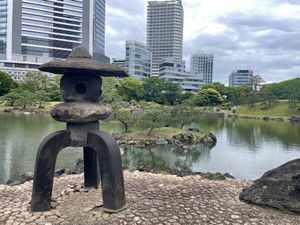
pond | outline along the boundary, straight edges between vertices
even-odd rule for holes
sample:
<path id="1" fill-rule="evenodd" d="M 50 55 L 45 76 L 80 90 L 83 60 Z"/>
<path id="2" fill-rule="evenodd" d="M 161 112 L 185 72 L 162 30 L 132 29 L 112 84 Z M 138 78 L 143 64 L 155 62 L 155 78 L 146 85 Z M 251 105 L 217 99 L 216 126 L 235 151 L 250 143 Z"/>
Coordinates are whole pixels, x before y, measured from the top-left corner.
<path id="1" fill-rule="evenodd" d="M 266 171 L 282 164 L 286 162 L 300 157 L 300 124 L 295 124 L 272 122 L 268 122 L 257 120 L 225 120 L 221 118 L 202 117 L 197 121 L 184 128 L 196 128 L 205 132 L 212 132 L 217 136 L 218 142 L 214 148 L 210 149 L 202 145 L 195 145 L 183 148 L 176 148 L 168 146 L 160 146 L 153 148 L 142 149 L 130 148 L 121 149 L 123 164 L 127 167 L 134 169 L 141 165 L 149 165 L 160 170 L 172 170 L 189 169 L 196 172 L 216 172 L 229 173 L 237 178 L 244 179 L 255 179 L 259 177 Z M 38 146 L 43 138 L 51 132 L 64 129 L 65 124 L 54 121 L 49 115 L 22 115 L 0 114 L 0 123 L 1 133 L 0 144 L 0 183 L 5 181 L 10 178 L 17 179 L 25 172 L 33 171 L 36 153 Z M 59 154 L 58 160 L 56 168 L 72 168 L 77 158 L 82 158 L 82 150 L 79 148 L 67 148 Z M 112 133 L 122 132 L 123 128 L 121 124 L 117 122 L 101 122 L 101 128 L 106 131 Z"/>

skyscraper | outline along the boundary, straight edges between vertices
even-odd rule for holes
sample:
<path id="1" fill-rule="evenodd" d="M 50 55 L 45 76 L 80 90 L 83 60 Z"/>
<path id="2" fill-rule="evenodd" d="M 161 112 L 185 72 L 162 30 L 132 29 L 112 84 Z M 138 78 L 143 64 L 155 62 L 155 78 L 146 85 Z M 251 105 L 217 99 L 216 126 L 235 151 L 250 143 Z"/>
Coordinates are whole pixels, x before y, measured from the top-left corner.
<path id="1" fill-rule="evenodd" d="M 213 72 L 214 56 L 213 54 L 209 54 L 201 52 L 200 53 L 192 54 L 191 56 L 190 65 L 191 73 L 192 73 L 203 79 L 203 82 L 206 83 L 211 83 L 213 80 Z"/>
<path id="2" fill-rule="evenodd" d="M 39 65 L 54 58 L 66 58 L 74 47 L 81 44 L 87 48 L 97 58 L 101 58 L 101 54 L 104 54 L 105 36 L 104 38 L 105 26 L 105 0 L 92 0 L 88 1 L 80 0 L 62 0 L 58 1 L 42 0 L 13 0 L 15 1 L 0 0 L 0 70 L 4 70 L 15 76 L 25 74 L 27 70 L 35 69 Z M 5 30 L 5 35 L 1 35 L 3 30 Z"/>
<path id="3" fill-rule="evenodd" d="M 0 54 L 6 54 L 6 36 L 7 18 L 7 0 L 0 0 Z"/>
<path id="4" fill-rule="evenodd" d="M 94 16 L 93 27 L 94 25 L 93 31 L 94 35 L 93 39 L 94 43 L 94 52 L 99 52 L 103 54 L 105 54 L 105 0 L 94 0 Z"/>
<path id="5" fill-rule="evenodd" d="M 184 12 L 181 0 L 167 0 L 165 1 L 149 1 L 147 9 L 147 43 L 152 53 L 152 75 L 157 76 L 159 75 L 159 65 L 163 59 L 171 57 L 177 60 L 182 60 L 183 38 L 183 28 Z"/>
<path id="6" fill-rule="evenodd" d="M 135 41 L 126 41 L 126 56 L 125 65 L 127 74 L 141 81 L 143 81 L 151 75 L 151 53 L 149 49 L 145 44 Z"/>

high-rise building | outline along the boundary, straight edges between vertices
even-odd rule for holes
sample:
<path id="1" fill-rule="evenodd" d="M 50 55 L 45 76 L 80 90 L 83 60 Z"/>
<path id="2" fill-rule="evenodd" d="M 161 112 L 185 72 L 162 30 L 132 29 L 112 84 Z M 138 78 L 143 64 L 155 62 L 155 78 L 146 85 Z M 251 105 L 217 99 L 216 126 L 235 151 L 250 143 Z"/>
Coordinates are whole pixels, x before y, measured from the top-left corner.
<path id="1" fill-rule="evenodd" d="M 253 70 L 252 70 L 246 69 L 248 70 L 237 70 L 232 72 L 229 76 L 229 86 L 238 86 L 249 85 L 253 76 Z"/>
<path id="2" fill-rule="evenodd" d="M 190 64 L 191 73 L 192 73 L 198 76 L 202 79 L 203 79 L 204 83 L 211 83 L 213 80 L 213 72 L 214 56 L 213 54 L 209 54 L 200 52 L 200 53 L 193 54 L 191 55 Z"/>
<path id="3" fill-rule="evenodd" d="M 0 54 L 6 54 L 6 36 L 7 18 L 7 0 L 0 0 Z"/>
<path id="4" fill-rule="evenodd" d="M 159 78 L 179 85 L 181 88 L 183 92 L 188 92 L 187 91 L 196 93 L 199 92 L 203 85 L 203 81 L 200 77 L 185 71 L 185 62 L 180 60 L 177 60 L 173 58 L 167 58 L 163 60 L 162 60 L 159 67 Z"/>
<path id="5" fill-rule="evenodd" d="M 94 50 L 93 49 L 94 53 L 98 53 L 105 54 L 105 0 L 94 0 L 94 14 L 93 19 L 94 17 L 93 26 L 93 35 L 94 33 L 93 42 L 94 42 L 93 46 Z"/>
<path id="6" fill-rule="evenodd" d="M 159 64 L 162 60 L 166 58 L 171 57 L 177 60 L 182 60 L 183 40 L 183 28 L 184 12 L 181 0 L 167 0 L 163 1 L 149 1 L 147 9 L 147 45 L 152 53 L 152 76 L 159 76 Z"/>
<path id="7" fill-rule="evenodd" d="M 104 34 L 105 30 L 105 0 L 92 0 L 88 1 L 80 0 L 10 0 L 0 0 L 0 69 L 18 77 L 24 74 L 28 71 L 36 69 L 38 65 L 56 58 L 66 58 L 74 47 L 81 44 L 89 49 L 90 53 L 97 59 L 103 59 L 105 40 Z M 4 30 L 6 35 L 1 35 Z"/>
<path id="8" fill-rule="evenodd" d="M 126 41 L 126 56 L 125 65 L 127 74 L 141 81 L 143 81 L 147 78 L 151 76 L 151 52 L 147 46 L 146 45 L 136 41 Z"/>

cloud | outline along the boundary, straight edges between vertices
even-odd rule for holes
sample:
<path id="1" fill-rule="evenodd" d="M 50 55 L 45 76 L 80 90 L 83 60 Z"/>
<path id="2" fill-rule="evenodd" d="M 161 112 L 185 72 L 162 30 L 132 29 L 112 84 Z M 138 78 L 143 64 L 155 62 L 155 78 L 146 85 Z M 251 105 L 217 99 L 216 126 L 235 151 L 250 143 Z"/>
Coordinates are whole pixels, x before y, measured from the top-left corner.
<path id="1" fill-rule="evenodd" d="M 117 0 L 111 0 L 107 1 L 106 12 L 106 53 L 109 57 L 114 58 L 125 58 L 125 40 L 134 40 L 139 41 L 144 43 L 145 38 L 146 26 L 146 7 L 143 0 L 138 1 L 138 0 L 121 1 Z"/>
<path id="2" fill-rule="evenodd" d="M 235 69 L 248 67 L 254 70 L 255 74 L 260 74 L 267 82 L 279 81 L 292 78 L 300 75 L 300 0 L 229 0 L 225 1 L 215 0 L 183 0 L 185 13 L 184 34 L 184 52 L 183 56 L 187 63 L 187 68 L 189 68 L 189 59 L 191 54 L 200 50 L 215 54 L 214 77 L 214 81 L 220 81 L 226 84 L 228 83 L 228 75 Z M 147 0 L 133 0 L 123 1 L 112 0 L 107 1 L 106 52 L 109 57 L 125 58 L 125 49 L 124 45 L 126 40 L 135 40 L 146 43 L 146 14 Z"/>

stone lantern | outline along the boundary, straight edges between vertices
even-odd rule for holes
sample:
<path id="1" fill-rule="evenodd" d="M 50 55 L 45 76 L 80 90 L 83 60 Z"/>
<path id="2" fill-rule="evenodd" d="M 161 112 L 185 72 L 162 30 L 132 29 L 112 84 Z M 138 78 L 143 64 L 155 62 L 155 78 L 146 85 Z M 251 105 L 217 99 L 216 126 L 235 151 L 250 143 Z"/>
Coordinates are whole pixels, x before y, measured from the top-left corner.
<path id="1" fill-rule="evenodd" d="M 105 132 L 99 130 L 99 120 L 107 118 L 111 112 L 110 108 L 102 106 L 98 103 L 101 95 L 101 87 L 102 81 L 101 77 L 110 76 L 123 77 L 127 76 L 124 70 L 116 65 L 106 64 L 93 60 L 87 49 L 80 46 L 74 48 L 66 60 L 57 60 L 41 65 L 39 70 L 56 74 L 63 74 L 60 84 L 61 96 L 65 103 L 60 104 L 53 108 L 50 113 L 53 118 L 58 121 L 66 122 L 66 130 L 58 131 L 51 134 L 44 139 L 40 145 L 37 153 L 34 176 L 31 206 L 31 211 L 49 211 L 53 185 L 53 181 L 56 161 L 58 153 L 64 148 L 69 146 L 74 147 L 83 147 L 84 157 L 84 181 L 85 187 L 93 187 L 97 188 L 101 177 L 103 201 L 104 210 L 111 212 L 117 212 L 123 209 L 126 204 L 122 166 L 120 150 L 113 136 Z"/>

